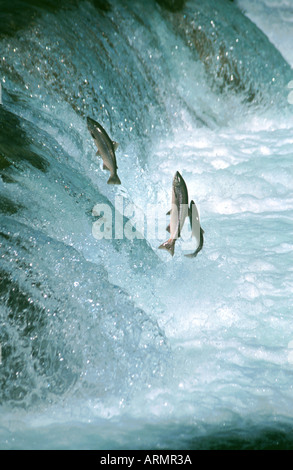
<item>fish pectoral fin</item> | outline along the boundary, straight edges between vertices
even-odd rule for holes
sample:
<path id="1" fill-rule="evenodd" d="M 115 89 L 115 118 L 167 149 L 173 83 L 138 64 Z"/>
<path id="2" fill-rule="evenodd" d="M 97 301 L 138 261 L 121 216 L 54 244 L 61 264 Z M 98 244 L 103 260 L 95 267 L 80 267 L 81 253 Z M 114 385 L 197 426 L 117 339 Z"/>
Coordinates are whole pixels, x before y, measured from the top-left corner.
<path id="1" fill-rule="evenodd" d="M 103 163 L 103 170 L 106 170 L 111 171 L 105 163 Z"/>
<path id="2" fill-rule="evenodd" d="M 112 141 L 114 149 L 114 150 L 118 150 L 117 149 L 119 145 L 120 144 L 114 141 Z"/>
<path id="3" fill-rule="evenodd" d="M 97 149 L 96 156 L 101 156 L 100 151 L 99 153 L 99 149 L 98 151 Z"/>
<path id="4" fill-rule="evenodd" d="M 170 234 L 171 229 L 170 228 L 170 224 L 166 227 L 166 232 L 167 230 Z"/>
<path id="5" fill-rule="evenodd" d="M 167 215 L 171 215 L 171 213 L 172 209 L 171 209 L 165 214 Z"/>

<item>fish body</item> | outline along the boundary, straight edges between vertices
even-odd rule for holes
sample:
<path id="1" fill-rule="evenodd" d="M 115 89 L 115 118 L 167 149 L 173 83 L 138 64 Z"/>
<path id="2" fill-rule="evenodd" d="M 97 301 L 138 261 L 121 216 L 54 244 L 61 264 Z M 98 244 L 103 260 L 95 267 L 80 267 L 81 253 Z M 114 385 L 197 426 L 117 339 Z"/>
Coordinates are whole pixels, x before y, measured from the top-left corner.
<path id="1" fill-rule="evenodd" d="M 103 127 L 99 123 L 88 117 L 87 120 L 87 125 L 90 132 L 93 138 L 98 150 L 97 155 L 101 156 L 103 161 L 103 169 L 110 171 L 110 177 L 107 183 L 110 184 L 122 184 L 117 174 L 117 169 L 118 169 L 115 152 L 118 146 L 116 142 L 111 140 L 109 136 Z"/>
<path id="2" fill-rule="evenodd" d="M 180 237 L 181 233 L 185 220 L 188 215 L 188 193 L 185 181 L 179 172 L 177 171 L 173 179 L 172 188 L 172 207 L 168 214 L 171 215 L 170 224 L 167 229 L 170 233 L 170 238 L 165 242 L 159 246 L 159 249 L 166 249 L 172 256 L 174 255 L 175 247 L 176 240 Z"/>
<path id="3" fill-rule="evenodd" d="M 192 200 L 190 204 L 189 211 L 189 216 L 190 224 L 192 231 L 192 237 L 194 237 L 197 243 L 197 248 L 194 253 L 187 254 L 184 256 L 188 257 L 193 258 L 197 256 L 197 255 L 201 250 L 203 246 L 204 240 L 203 233 L 204 235 L 204 230 L 201 228 L 198 210 L 193 200 Z"/>

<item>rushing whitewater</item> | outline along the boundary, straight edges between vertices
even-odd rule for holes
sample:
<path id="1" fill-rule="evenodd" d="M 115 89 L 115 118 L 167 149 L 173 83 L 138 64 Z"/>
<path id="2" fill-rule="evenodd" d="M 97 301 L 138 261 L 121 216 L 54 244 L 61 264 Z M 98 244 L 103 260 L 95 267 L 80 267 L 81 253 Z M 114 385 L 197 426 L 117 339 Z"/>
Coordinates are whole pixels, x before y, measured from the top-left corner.
<path id="1" fill-rule="evenodd" d="M 226 0 L 177 2 L 159 1 L 94 1 L 38 2 L 38 8 L 25 0 L 17 11 L 7 1 L 0 15 L 0 81 L 1 85 L 0 136 L 0 448 L 190 449 L 240 445 L 274 446 L 280 440 L 289 447 L 293 414 L 292 239 L 293 233 L 292 159 L 293 155 L 291 84 L 293 77 L 286 41 L 271 41 L 256 25 L 274 24 L 275 37 L 283 25 L 273 6 L 265 8 L 269 19 L 260 21 L 253 7 L 245 17 L 246 0 L 237 3 Z M 172 177 L 179 170 L 186 182 L 190 199 L 195 201 L 205 233 L 203 248 L 194 260 L 183 256 L 196 248 L 186 225 L 173 257 L 158 248 L 168 237 L 166 212 L 170 209 Z M 123 185 L 110 187 L 87 126 L 87 116 L 98 121 L 119 144 L 119 176 Z M 293 4 L 288 3 L 287 12 L 293 19 Z"/>

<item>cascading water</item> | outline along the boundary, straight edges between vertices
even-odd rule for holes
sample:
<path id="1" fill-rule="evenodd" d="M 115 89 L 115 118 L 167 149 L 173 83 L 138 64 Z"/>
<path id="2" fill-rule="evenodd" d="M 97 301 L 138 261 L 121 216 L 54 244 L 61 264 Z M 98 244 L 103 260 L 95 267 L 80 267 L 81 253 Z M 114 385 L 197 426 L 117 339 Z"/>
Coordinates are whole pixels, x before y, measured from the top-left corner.
<path id="1" fill-rule="evenodd" d="M 252 2 L 219 0 L 177 2 L 159 1 L 28 1 L 4 2 L 0 12 L 0 77 L 2 101 L 0 108 L 0 363 L 0 448 L 192 449 L 197 448 L 290 446 L 293 419 L 292 244 L 292 130 L 293 124 L 290 94 L 291 68 L 284 56 L 240 9 Z M 204 248 L 194 260 L 183 255 L 195 249 L 186 224 L 182 239 L 177 241 L 174 258 L 157 248 L 167 238 L 165 213 L 170 209 L 172 177 L 178 169 L 188 185 L 189 196 L 198 206 L 205 235 Z M 121 186 L 110 186 L 86 124 L 87 115 L 100 122 L 119 145 L 116 155 Z M 109 207 L 111 237 L 98 237 L 95 229 L 98 219 L 95 207 Z M 261 1 L 277 32 L 281 21 L 267 0 Z M 130 228 L 127 236 L 117 237 L 117 219 Z M 138 229 L 137 214 L 143 214 L 144 222 Z M 293 18 L 293 3 L 285 11 Z"/>

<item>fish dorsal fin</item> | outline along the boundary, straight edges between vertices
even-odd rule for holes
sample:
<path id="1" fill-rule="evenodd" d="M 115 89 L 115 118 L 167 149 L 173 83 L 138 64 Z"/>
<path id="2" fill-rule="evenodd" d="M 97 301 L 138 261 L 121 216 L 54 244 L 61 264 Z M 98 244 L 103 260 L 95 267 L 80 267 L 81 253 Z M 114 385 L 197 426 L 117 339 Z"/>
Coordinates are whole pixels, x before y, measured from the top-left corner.
<path id="1" fill-rule="evenodd" d="M 99 153 L 99 149 L 98 151 L 97 149 L 96 156 L 101 156 L 100 151 Z"/>
<path id="2" fill-rule="evenodd" d="M 111 171 L 105 163 L 103 161 L 103 170 L 106 170 Z"/>
<path id="3" fill-rule="evenodd" d="M 114 141 L 112 141 L 112 142 L 114 149 L 114 150 L 118 150 L 117 149 L 119 145 L 120 144 Z"/>
<path id="4" fill-rule="evenodd" d="M 167 230 L 170 234 L 171 228 L 170 227 L 170 223 L 166 228 L 166 232 Z"/>

